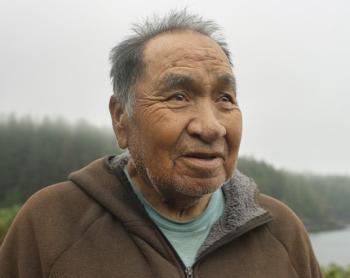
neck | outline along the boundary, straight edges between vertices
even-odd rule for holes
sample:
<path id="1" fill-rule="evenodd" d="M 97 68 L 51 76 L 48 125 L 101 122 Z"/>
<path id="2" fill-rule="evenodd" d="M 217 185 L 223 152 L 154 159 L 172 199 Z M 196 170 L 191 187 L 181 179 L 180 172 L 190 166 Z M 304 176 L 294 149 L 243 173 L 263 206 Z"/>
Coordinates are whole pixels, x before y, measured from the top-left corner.
<path id="1" fill-rule="evenodd" d="M 183 195 L 176 192 L 161 192 L 154 187 L 150 182 L 146 182 L 137 172 L 135 168 L 132 163 L 128 163 L 127 167 L 129 175 L 134 185 L 139 189 L 143 196 L 155 209 L 168 218 L 177 221 L 189 221 L 194 219 L 200 216 L 204 211 L 207 207 L 212 194 L 207 194 L 200 197 L 196 197 Z"/>

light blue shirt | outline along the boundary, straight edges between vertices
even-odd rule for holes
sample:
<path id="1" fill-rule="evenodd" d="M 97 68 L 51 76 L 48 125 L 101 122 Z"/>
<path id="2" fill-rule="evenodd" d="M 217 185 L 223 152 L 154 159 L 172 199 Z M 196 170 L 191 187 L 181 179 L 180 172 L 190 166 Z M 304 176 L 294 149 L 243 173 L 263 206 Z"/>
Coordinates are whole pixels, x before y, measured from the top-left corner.
<path id="1" fill-rule="evenodd" d="M 223 213 L 225 204 L 224 196 L 221 188 L 214 192 L 206 209 L 200 216 L 193 220 L 186 222 L 175 221 L 166 217 L 154 208 L 151 205 L 143 196 L 139 189 L 133 184 L 131 178 L 130 178 L 126 169 L 124 170 L 135 193 L 150 217 L 163 233 L 176 251 L 186 267 L 191 267 L 194 263 L 199 249 L 207 237 L 212 226 L 220 217 Z"/>

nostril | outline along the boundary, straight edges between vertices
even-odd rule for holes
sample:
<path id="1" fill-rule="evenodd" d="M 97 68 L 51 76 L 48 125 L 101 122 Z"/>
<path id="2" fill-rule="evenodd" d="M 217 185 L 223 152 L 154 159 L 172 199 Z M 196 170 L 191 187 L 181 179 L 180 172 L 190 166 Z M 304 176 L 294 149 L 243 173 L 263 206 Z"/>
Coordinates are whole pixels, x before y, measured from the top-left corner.
<path id="1" fill-rule="evenodd" d="M 188 124 L 187 129 L 188 133 L 192 136 L 194 136 L 206 142 L 211 142 L 217 140 L 217 139 L 225 136 L 226 134 L 226 129 L 216 118 L 212 119 L 211 119 L 207 117 L 202 117 L 200 118 L 198 117 L 194 119 Z"/>

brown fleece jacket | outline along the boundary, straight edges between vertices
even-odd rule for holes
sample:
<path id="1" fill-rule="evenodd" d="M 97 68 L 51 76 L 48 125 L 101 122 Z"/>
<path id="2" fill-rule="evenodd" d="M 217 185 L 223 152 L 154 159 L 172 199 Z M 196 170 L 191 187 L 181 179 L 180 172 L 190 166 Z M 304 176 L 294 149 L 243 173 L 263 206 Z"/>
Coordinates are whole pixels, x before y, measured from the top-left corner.
<path id="1" fill-rule="evenodd" d="M 170 244 L 150 219 L 132 191 L 122 169 L 127 161 L 127 155 L 97 160 L 81 170 L 71 174 L 69 181 L 47 187 L 30 198 L 18 214 L 0 249 L 0 278 L 7 278 L 85 278 L 150 277 L 169 278 L 187 277 L 216 278 L 224 277 L 295 278 L 313 278 L 322 277 L 307 234 L 303 225 L 293 212 L 279 201 L 257 192 L 254 182 L 237 171 L 231 180 L 223 186 L 226 203 L 224 215 L 212 228 L 207 239 L 202 245 L 193 268 L 186 269 Z"/>

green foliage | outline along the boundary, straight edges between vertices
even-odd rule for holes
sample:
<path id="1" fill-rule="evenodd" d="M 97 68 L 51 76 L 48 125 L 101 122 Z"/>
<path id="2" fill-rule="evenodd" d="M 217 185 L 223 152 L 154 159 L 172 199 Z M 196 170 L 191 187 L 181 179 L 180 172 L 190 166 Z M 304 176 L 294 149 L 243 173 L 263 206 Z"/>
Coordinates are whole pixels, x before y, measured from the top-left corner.
<path id="1" fill-rule="evenodd" d="M 66 180 L 69 173 L 80 168 L 95 159 L 108 154 L 119 152 L 112 131 L 96 128 L 82 121 L 74 125 L 70 125 L 59 119 L 54 121 L 46 119 L 39 123 L 27 118 L 18 119 L 13 116 L 11 116 L 0 121 L 0 151 L 1 155 L 0 166 L 0 207 L 6 207 L 15 203 L 23 203 L 31 194 L 45 186 L 51 184 Z"/>
<path id="2" fill-rule="evenodd" d="M 252 158 L 241 158 L 238 164 L 238 168 L 244 173 L 254 178 L 259 187 L 260 191 L 276 198 L 288 204 L 302 219 L 309 231 L 315 231 L 340 228 L 349 223 L 350 223 L 350 188 L 350 177 L 334 176 L 320 176 L 304 174 L 297 174 L 282 170 L 277 170 L 272 166 L 262 161 L 257 161 Z"/>
<path id="3" fill-rule="evenodd" d="M 323 269 L 324 277 L 327 278 L 350 278 L 350 266 L 349 266 L 346 268 L 333 264 L 332 264 L 325 269 Z"/>
<path id="4" fill-rule="evenodd" d="M 8 208 L 4 208 L 0 209 L 0 244 L 9 227 L 18 211 L 20 207 L 20 205 L 14 205 Z"/>

